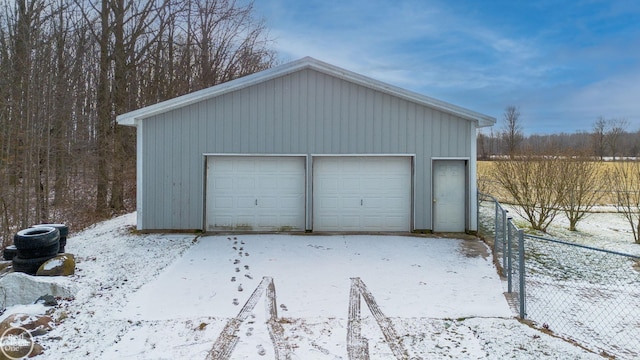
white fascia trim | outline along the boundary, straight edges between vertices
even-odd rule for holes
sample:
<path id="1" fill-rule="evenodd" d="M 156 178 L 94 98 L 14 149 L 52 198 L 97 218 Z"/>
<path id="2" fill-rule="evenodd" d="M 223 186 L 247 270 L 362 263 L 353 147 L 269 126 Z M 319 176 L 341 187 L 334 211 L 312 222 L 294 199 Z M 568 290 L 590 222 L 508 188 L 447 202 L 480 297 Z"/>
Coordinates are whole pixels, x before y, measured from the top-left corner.
<path id="1" fill-rule="evenodd" d="M 477 141 L 476 136 L 471 136 L 470 142 L 471 155 L 470 153 L 471 158 L 469 161 L 469 217 L 469 231 L 478 231 L 478 205 L 477 182 Z M 475 133 L 475 130 L 472 126 L 471 133 Z"/>
<path id="2" fill-rule="evenodd" d="M 311 154 L 311 157 L 416 157 L 416 154 L 409 154 L 401 153 L 395 154 L 391 153 L 379 154 L 368 153 L 364 154 L 360 154 L 354 153 L 356 154 Z"/>
<path id="3" fill-rule="evenodd" d="M 144 188 L 143 183 L 144 176 L 143 169 L 144 158 L 143 153 L 143 133 L 142 129 L 143 125 L 141 121 L 138 121 L 136 132 L 136 154 L 137 158 L 136 165 L 136 226 L 137 230 L 144 230 L 144 224 L 143 195 Z"/>
<path id="4" fill-rule="evenodd" d="M 267 153 L 203 153 L 203 157 L 224 157 L 226 156 L 231 157 L 307 157 L 307 154 L 299 154 Z"/>

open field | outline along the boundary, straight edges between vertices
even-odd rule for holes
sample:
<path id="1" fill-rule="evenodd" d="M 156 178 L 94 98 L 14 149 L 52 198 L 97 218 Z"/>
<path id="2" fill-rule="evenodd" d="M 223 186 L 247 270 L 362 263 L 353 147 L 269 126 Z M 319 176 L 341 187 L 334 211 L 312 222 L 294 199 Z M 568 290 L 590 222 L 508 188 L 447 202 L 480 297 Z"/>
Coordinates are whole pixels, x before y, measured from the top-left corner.
<path id="1" fill-rule="evenodd" d="M 477 171 L 478 189 L 481 193 L 489 194 L 495 197 L 503 203 L 512 203 L 513 201 L 509 195 L 496 181 L 491 173 L 495 165 L 496 161 L 478 161 Z M 622 163 L 618 162 L 598 161 L 597 165 L 601 175 L 600 181 L 605 189 L 602 199 L 598 205 L 614 205 L 616 202 L 614 191 L 609 189 L 607 175 L 610 174 L 614 167 Z"/>

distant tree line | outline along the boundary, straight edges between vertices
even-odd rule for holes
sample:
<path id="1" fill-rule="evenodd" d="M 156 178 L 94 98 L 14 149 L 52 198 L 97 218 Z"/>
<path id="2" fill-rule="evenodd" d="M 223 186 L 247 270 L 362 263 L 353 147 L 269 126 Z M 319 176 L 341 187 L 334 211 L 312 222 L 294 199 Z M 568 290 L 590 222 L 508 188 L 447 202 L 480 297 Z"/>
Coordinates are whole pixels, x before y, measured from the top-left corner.
<path id="1" fill-rule="evenodd" d="M 263 22 L 254 17 L 252 2 L 229 0 L 5 0 L 0 2 L 0 232 L 4 245 L 11 242 L 11 235 L 19 228 L 42 222 L 65 222 L 76 228 L 88 224 L 97 218 L 132 210 L 135 202 L 135 129 L 116 126 L 115 117 L 122 113 L 265 69 L 274 65 L 275 54 Z"/>
<path id="2" fill-rule="evenodd" d="M 478 177 L 478 187 L 481 192 L 493 193 L 516 205 L 514 210 L 527 221 L 532 230 L 545 232 L 559 214 L 563 214 L 569 223 L 568 230 L 575 231 L 579 222 L 597 205 L 613 205 L 629 224 L 635 242 L 640 244 L 640 161 L 637 161 L 640 133 L 630 133 L 626 131 L 628 124 L 627 120 L 598 118 L 594 123 L 592 133 L 563 134 L 544 136 L 523 136 L 519 120 L 519 112 L 516 107 L 510 106 L 505 109 L 503 129 L 496 136 L 478 135 L 479 159 L 497 159 L 487 173 Z M 606 156 L 614 160 L 624 157 L 633 157 L 635 161 L 620 161 L 607 164 L 601 162 Z"/>
<path id="3" fill-rule="evenodd" d="M 580 153 L 600 160 L 609 159 L 614 160 L 626 157 L 640 157 L 640 130 L 634 131 L 628 131 L 629 124 L 627 120 L 617 118 L 607 119 L 600 117 L 594 121 L 591 132 L 583 131 L 572 133 L 566 133 L 543 135 L 525 135 L 519 120 L 519 112 L 516 107 L 510 106 L 505 110 L 502 127 L 498 129 L 482 129 L 477 135 L 477 155 L 479 160 L 488 160 L 492 158 L 510 156 L 519 151 L 526 149 L 538 152 L 543 152 L 547 149 L 551 149 L 555 155 L 565 153 Z"/>

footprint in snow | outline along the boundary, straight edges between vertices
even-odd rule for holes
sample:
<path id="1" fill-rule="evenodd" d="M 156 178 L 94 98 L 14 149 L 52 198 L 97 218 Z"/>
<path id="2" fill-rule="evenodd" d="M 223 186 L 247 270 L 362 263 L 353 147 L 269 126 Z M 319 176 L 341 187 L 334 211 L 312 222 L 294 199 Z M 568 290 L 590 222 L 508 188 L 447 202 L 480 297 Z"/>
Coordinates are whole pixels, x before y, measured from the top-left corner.
<path id="1" fill-rule="evenodd" d="M 280 308 L 284 311 L 288 311 L 288 309 L 286 305 L 284 304 L 280 304 Z"/>
<path id="2" fill-rule="evenodd" d="M 249 253 L 247 252 L 244 253 L 245 256 L 249 256 Z"/>
<path id="3" fill-rule="evenodd" d="M 253 277 L 249 274 L 245 274 L 244 276 L 249 279 L 253 279 Z"/>
<path id="4" fill-rule="evenodd" d="M 234 304 L 232 305 L 237 305 L 235 306 L 239 305 L 239 302 L 237 298 L 234 298 L 232 303 Z"/>
<path id="5" fill-rule="evenodd" d="M 236 281 L 236 277 L 234 275 L 231 279 L 231 282 L 235 282 Z"/>
<path id="6" fill-rule="evenodd" d="M 244 265 L 245 270 L 249 270 L 249 265 Z"/>
<path id="7" fill-rule="evenodd" d="M 243 290 L 243 288 L 241 284 L 238 286 L 238 292 L 242 292 Z"/>
<path id="8" fill-rule="evenodd" d="M 240 262 L 240 260 L 239 259 L 235 259 L 234 262 L 234 264 L 239 264 Z"/>
<path id="9" fill-rule="evenodd" d="M 235 270 L 235 272 L 240 272 L 240 268 L 238 267 L 236 267 Z"/>
<path id="10" fill-rule="evenodd" d="M 258 353 L 261 357 L 262 356 L 266 355 L 266 352 L 264 348 L 261 344 L 257 345 L 256 348 L 258 349 Z"/>

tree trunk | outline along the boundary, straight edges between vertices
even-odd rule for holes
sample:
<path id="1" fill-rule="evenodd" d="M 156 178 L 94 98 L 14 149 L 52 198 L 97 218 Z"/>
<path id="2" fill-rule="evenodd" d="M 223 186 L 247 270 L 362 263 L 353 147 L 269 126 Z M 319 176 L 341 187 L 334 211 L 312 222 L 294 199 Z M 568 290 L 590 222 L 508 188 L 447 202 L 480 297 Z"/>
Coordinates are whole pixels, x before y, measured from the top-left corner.
<path id="1" fill-rule="evenodd" d="M 110 37 L 109 10 L 108 0 L 102 0 L 101 15 L 101 34 L 99 42 L 100 53 L 99 68 L 99 74 L 97 90 L 97 121 L 96 142 L 97 146 L 96 177 L 96 213 L 103 214 L 106 212 L 109 180 L 108 175 L 109 143 L 109 132 L 111 120 L 109 71 L 109 41 Z"/>

